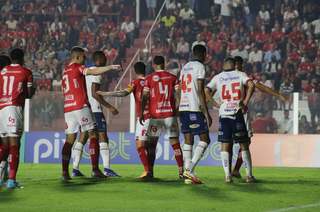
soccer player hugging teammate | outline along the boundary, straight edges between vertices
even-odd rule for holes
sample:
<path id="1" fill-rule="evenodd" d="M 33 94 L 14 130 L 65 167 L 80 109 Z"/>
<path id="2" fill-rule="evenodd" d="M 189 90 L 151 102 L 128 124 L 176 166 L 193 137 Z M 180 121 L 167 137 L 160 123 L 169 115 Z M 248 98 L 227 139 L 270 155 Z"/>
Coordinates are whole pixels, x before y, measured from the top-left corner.
<path id="1" fill-rule="evenodd" d="M 144 116 L 144 125 L 141 125 L 139 120 L 140 114 L 140 109 L 141 101 L 145 80 L 146 70 L 146 66 L 144 62 L 135 62 L 134 68 L 137 79 L 131 82 L 126 89 L 120 91 L 110 92 L 106 92 L 98 91 L 97 93 L 100 95 L 119 97 L 123 97 L 127 96 L 131 93 L 133 93 L 135 99 L 136 105 L 136 111 L 137 119 L 135 136 L 136 138 L 136 146 L 139 156 L 144 167 L 145 171 L 139 178 L 146 178 L 153 177 L 153 173 L 149 172 L 149 165 L 148 160 L 154 160 L 154 155 L 149 159 L 148 148 L 148 139 L 147 132 L 149 125 L 149 106 L 148 102 L 143 112 Z"/>
<path id="2" fill-rule="evenodd" d="M 194 173 L 195 167 L 201 158 L 210 143 L 209 132 L 209 128 L 212 124 L 212 120 L 208 112 L 204 90 L 205 67 L 204 67 L 203 63 L 206 57 L 206 48 L 202 45 L 196 45 L 193 49 L 193 54 L 194 60 L 187 63 L 183 68 L 180 75 L 178 92 L 179 111 L 179 115 L 182 133 L 184 134 L 185 142 L 183 152 L 186 170 L 183 175 L 186 179 L 184 183 L 189 184 L 194 183 L 201 184 L 202 182 L 198 179 Z M 199 135 L 200 141 L 192 158 L 192 149 L 194 142 L 194 135 Z"/>
<path id="3" fill-rule="evenodd" d="M 22 188 L 19 183 L 16 182 L 16 174 L 18 169 L 19 161 L 20 142 L 23 126 L 23 110 L 26 97 L 27 98 L 32 98 L 34 91 L 32 86 L 33 82 L 32 73 L 29 69 L 23 67 L 24 59 L 24 54 L 23 49 L 13 48 L 10 53 L 12 64 L 7 66 L 1 70 L 0 85 L 1 85 L 0 94 L 0 131 L 3 144 L 2 143 L 0 154 L 0 161 L 8 160 L 10 166 L 9 179 L 7 186 L 2 181 L 0 185 L 2 187 L 6 186 L 10 189 L 18 188 Z"/>
<path id="4" fill-rule="evenodd" d="M 222 164 L 225 172 L 226 182 L 232 182 L 232 179 L 230 171 L 230 149 L 232 146 L 233 139 L 239 144 L 242 151 L 242 156 L 245 166 L 247 177 L 246 182 L 251 182 L 256 181 L 252 175 L 252 170 L 251 157 L 249 149 L 249 141 L 248 134 L 243 114 L 243 108 L 246 107 L 250 99 L 254 89 L 254 84 L 250 78 L 244 73 L 235 70 L 235 60 L 229 57 L 224 60 L 224 72 L 221 73 L 215 76 L 206 87 L 205 91 L 208 101 L 212 103 L 215 107 L 219 108 L 219 128 L 218 139 L 221 143 L 221 154 Z M 213 98 L 211 92 L 216 89 L 217 90 L 221 103 L 217 104 Z M 244 95 L 244 85 L 248 86 L 247 96 Z"/>
<path id="5" fill-rule="evenodd" d="M 109 109 L 109 110 L 113 115 L 117 115 L 119 113 L 117 109 L 104 100 L 101 96 L 96 93 L 100 88 L 100 86 L 103 82 L 102 75 L 86 75 L 86 86 L 88 99 L 91 106 L 91 110 L 95 118 L 98 128 L 100 144 L 100 155 L 101 153 L 104 169 L 104 174 L 108 177 L 122 177 L 114 171 L 110 169 L 110 159 L 109 140 L 107 135 L 106 120 L 102 110 L 102 105 Z M 74 154 L 73 169 L 72 176 L 76 177 L 80 177 L 84 176 L 79 170 L 79 166 L 84 146 L 88 139 L 88 133 L 82 133 L 79 139 L 74 148 Z M 95 69 L 99 67 L 103 67 L 106 65 L 107 59 L 105 55 L 102 51 L 95 51 L 93 54 L 94 66 L 89 69 Z"/>
<path id="6" fill-rule="evenodd" d="M 99 75 L 113 69 L 118 70 L 122 70 L 120 66 L 114 65 L 116 66 L 100 67 L 91 69 L 84 66 L 85 58 L 84 49 L 80 47 L 73 47 L 71 51 L 71 63 L 64 69 L 62 77 L 62 85 L 65 99 L 64 103 L 65 123 L 66 142 L 65 143 L 62 150 L 62 165 L 63 171 L 61 180 L 70 180 L 69 170 L 68 170 L 71 153 L 71 149 L 73 144 L 76 139 L 80 126 L 81 130 L 80 136 L 84 136 L 88 133 L 90 140 L 89 150 L 92 162 L 93 169 L 92 176 L 93 177 L 105 178 L 106 177 L 100 170 L 98 166 L 99 156 L 99 149 L 97 125 L 95 119 L 91 110 L 87 95 L 85 77 L 87 75 Z"/>
<path id="7" fill-rule="evenodd" d="M 161 56 L 155 56 L 153 60 L 153 67 L 156 72 L 146 77 L 144 87 L 140 109 L 140 117 L 139 121 L 141 125 L 144 125 L 145 117 L 144 112 L 149 99 L 149 107 L 150 121 L 147 133 L 149 137 L 149 171 L 153 176 L 153 169 L 155 158 L 155 151 L 159 136 L 161 135 L 162 128 L 164 127 L 170 140 L 179 168 L 179 177 L 182 178 L 183 172 L 183 160 L 182 153 L 179 141 L 179 130 L 177 116 L 176 100 L 174 95 L 175 89 L 177 86 L 177 77 L 174 75 L 164 70 L 165 64 L 164 58 Z"/>

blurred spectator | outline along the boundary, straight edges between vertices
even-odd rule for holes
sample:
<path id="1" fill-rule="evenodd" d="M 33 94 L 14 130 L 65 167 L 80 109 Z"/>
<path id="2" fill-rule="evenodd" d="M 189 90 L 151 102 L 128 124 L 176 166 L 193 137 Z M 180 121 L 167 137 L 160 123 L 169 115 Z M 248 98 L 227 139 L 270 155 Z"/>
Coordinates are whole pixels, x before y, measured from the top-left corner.
<path id="1" fill-rule="evenodd" d="M 228 27 L 225 26 L 227 25 L 222 25 L 221 30 L 218 34 L 217 38 L 218 36 L 218 40 L 219 39 L 221 40 L 224 46 L 225 47 L 226 47 L 228 43 L 231 36 L 230 28 Z"/>
<path id="2" fill-rule="evenodd" d="M 155 46 L 157 43 L 161 43 L 159 44 L 163 45 L 165 44 L 168 32 L 167 28 L 165 26 L 164 22 L 161 21 L 160 23 L 160 27 L 154 31 L 152 33 L 154 42 L 152 43 L 154 44 L 153 48 L 155 48 Z"/>
<path id="3" fill-rule="evenodd" d="M 267 110 L 265 114 L 265 119 L 268 121 L 269 131 L 267 132 L 272 133 L 277 133 L 277 130 L 278 128 L 276 120 L 272 117 L 272 110 Z"/>
<path id="4" fill-rule="evenodd" d="M 279 61 L 281 58 L 279 53 L 276 49 L 275 51 L 275 46 L 272 44 L 270 44 L 270 51 L 266 52 L 265 56 L 264 57 L 264 64 L 262 66 L 262 73 L 266 72 L 265 71 L 266 65 L 271 62 L 272 62 L 272 56 L 274 55 L 276 59 L 276 61 Z"/>
<path id="5" fill-rule="evenodd" d="M 191 23 L 191 19 L 196 16 L 195 15 L 195 14 L 193 10 L 188 7 L 190 6 L 186 3 L 185 2 L 183 9 L 180 10 L 180 12 L 179 16 L 181 19 L 181 25 L 179 26 L 183 27 L 187 24 L 190 24 Z"/>
<path id="6" fill-rule="evenodd" d="M 293 120 L 289 118 L 289 110 L 285 110 L 284 113 L 284 117 L 280 119 L 279 119 L 277 123 L 279 127 L 278 132 L 280 134 L 293 134 Z"/>
<path id="7" fill-rule="evenodd" d="M 53 72 L 50 68 L 49 65 L 45 65 L 44 70 L 43 69 L 42 74 L 45 74 L 47 79 L 52 80 L 53 80 Z"/>
<path id="8" fill-rule="evenodd" d="M 187 63 L 189 56 L 190 48 L 188 43 L 186 42 L 185 41 L 183 37 L 181 37 L 178 44 L 177 43 L 177 47 L 176 52 L 174 57 L 180 59 L 184 59 Z"/>
<path id="9" fill-rule="evenodd" d="M 41 111 L 39 115 L 40 121 L 40 127 L 50 127 L 49 124 L 54 116 L 54 110 L 53 105 L 51 100 L 50 102 L 48 98 L 44 98 L 42 101 L 44 102 L 41 105 Z"/>
<path id="10" fill-rule="evenodd" d="M 176 0 L 172 0 L 172 1 L 168 7 L 166 8 L 169 10 L 175 11 L 177 9 L 181 9 L 181 3 L 180 3 Z"/>
<path id="11" fill-rule="evenodd" d="M 306 10 L 303 16 L 304 16 L 304 17 L 308 23 L 312 23 L 315 19 L 316 20 L 318 15 L 316 10 L 314 6 L 314 4 L 313 6 L 310 2 L 309 4 L 308 2 Z"/>
<path id="12" fill-rule="evenodd" d="M 104 28 L 110 31 L 114 30 L 116 26 L 115 27 L 115 23 L 111 21 L 109 17 L 104 17 L 104 23 L 103 24 Z"/>
<path id="13" fill-rule="evenodd" d="M 191 22 L 190 27 L 192 32 L 196 34 L 200 34 L 202 32 L 202 28 L 203 28 L 201 24 L 199 23 L 195 17 L 191 19 Z"/>
<path id="14" fill-rule="evenodd" d="M 289 35 L 288 37 L 287 50 L 287 54 L 290 54 L 291 52 L 291 48 L 294 48 L 294 46 L 302 50 L 302 45 L 304 41 L 304 37 L 303 33 L 299 30 L 298 31 L 296 26 L 294 26 L 292 31 Z"/>
<path id="15" fill-rule="evenodd" d="M 99 48 L 100 44 L 100 40 L 96 38 L 96 37 L 95 33 L 91 33 L 91 35 L 87 43 L 87 50 L 88 48 L 89 52 L 93 53 L 94 52 Z"/>
<path id="16" fill-rule="evenodd" d="M 270 16 L 269 12 L 265 9 L 265 5 L 261 5 L 261 9 L 258 14 L 261 20 L 262 25 L 263 23 L 267 28 L 271 27 L 269 26 L 270 24 Z"/>
<path id="17" fill-rule="evenodd" d="M 299 134 L 310 134 L 312 133 L 312 129 L 309 124 L 307 120 L 307 117 L 304 115 L 302 115 L 299 121 Z M 319 118 L 318 122 L 320 120 Z"/>
<path id="18" fill-rule="evenodd" d="M 283 83 L 281 84 L 279 92 L 280 94 L 290 99 L 292 99 L 292 97 L 294 89 L 294 85 L 290 82 L 290 78 L 285 78 Z M 284 109 L 285 109 L 285 105 L 286 103 L 282 101 L 280 101 L 280 104 L 282 104 Z M 289 105 L 289 110 L 291 109 L 290 106 L 292 105 Z M 282 107 L 280 105 L 280 111 Z"/>
<path id="19" fill-rule="evenodd" d="M 211 76 L 215 76 L 216 73 L 215 72 L 210 65 L 206 65 L 205 68 L 205 79 L 204 84 L 208 84 L 211 80 L 212 79 Z"/>
<path id="20" fill-rule="evenodd" d="M 36 30 L 35 31 L 33 26 L 29 26 L 28 31 L 26 34 L 26 37 L 27 39 L 32 38 L 36 43 L 38 40 L 39 35 L 38 32 Z"/>
<path id="21" fill-rule="evenodd" d="M 67 56 L 69 53 L 70 52 L 66 49 L 64 44 L 62 42 L 59 47 L 58 56 L 58 58 L 62 63 L 66 61 L 67 60 Z"/>
<path id="22" fill-rule="evenodd" d="M 261 72 L 258 72 L 258 68 L 257 65 L 254 65 L 252 68 L 252 74 L 253 76 L 256 80 L 260 81 L 260 78 Z"/>
<path id="23" fill-rule="evenodd" d="M 281 29 L 281 28 L 279 24 L 275 24 L 274 31 L 271 32 L 271 36 L 273 37 L 273 41 L 275 42 L 278 47 L 278 51 L 280 49 L 282 53 L 285 49 L 285 35 L 284 33 Z"/>
<path id="24" fill-rule="evenodd" d="M 315 78 L 316 78 L 319 86 L 320 84 L 320 65 L 317 65 L 315 69 L 315 73 L 310 77 Z"/>
<path id="25" fill-rule="evenodd" d="M 257 67 L 261 73 L 261 65 L 263 61 L 263 55 L 262 51 L 258 50 L 258 49 L 257 45 L 253 45 L 253 51 L 250 52 L 248 61 L 249 67 L 248 65 L 249 70 L 252 70 L 253 66 L 257 66 Z"/>
<path id="26" fill-rule="evenodd" d="M 253 94 L 251 98 L 250 105 L 251 110 L 249 110 L 250 116 L 250 117 L 254 117 L 252 116 L 257 113 L 262 113 L 266 110 L 265 105 L 265 96 L 262 92 L 261 90 L 257 89 L 256 90 Z"/>
<path id="27" fill-rule="evenodd" d="M 99 12 L 99 6 L 95 0 L 90 0 L 89 3 L 88 5 L 87 3 L 87 8 L 86 12 L 89 13 L 98 14 Z M 95 21 L 94 17 L 95 18 L 94 16 L 90 15 L 89 14 L 88 19 L 90 22 L 94 22 Z M 92 29 L 89 27 L 91 31 L 94 30 Z"/>
<path id="28" fill-rule="evenodd" d="M 94 21 L 90 21 L 89 22 L 88 17 L 86 14 L 85 17 L 84 15 L 80 24 L 80 29 L 83 29 L 83 26 L 86 26 L 87 27 L 87 31 L 89 32 L 93 32 L 94 31 L 96 27 L 96 23 Z"/>
<path id="29" fill-rule="evenodd" d="M 9 29 L 14 31 L 16 28 L 17 23 L 18 23 L 14 18 L 12 14 L 9 14 L 9 18 L 7 19 L 10 19 L 6 21 L 5 24 L 7 24 L 7 25 Z"/>
<path id="30" fill-rule="evenodd" d="M 25 40 L 26 38 L 26 34 L 22 29 L 20 25 L 17 25 L 16 28 L 16 30 L 13 34 L 13 38 L 16 39 L 17 37 L 18 36 L 19 36 L 23 39 Z"/>
<path id="31" fill-rule="evenodd" d="M 26 56 L 26 58 L 24 62 L 24 67 L 25 67 L 31 70 L 33 66 L 33 61 L 30 53 L 27 53 Z"/>
<path id="32" fill-rule="evenodd" d="M 29 24 L 28 25 L 29 28 L 31 26 L 35 28 L 33 29 L 36 30 L 36 31 L 40 29 L 40 25 L 36 22 L 36 18 L 33 14 L 33 16 L 31 16 L 31 20 Z"/>
<path id="33" fill-rule="evenodd" d="M 123 22 L 121 26 L 121 30 L 122 30 L 127 34 L 125 35 L 129 38 L 130 42 L 130 45 L 131 49 L 134 43 L 134 32 L 135 28 L 134 23 L 130 20 L 130 16 L 126 16 L 125 21 L 126 22 Z"/>
<path id="34" fill-rule="evenodd" d="M 271 58 L 271 62 L 270 62 L 266 65 L 266 69 L 265 71 L 268 77 L 267 78 L 267 79 L 271 79 L 275 80 L 278 76 L 279 79 L 279 73 L 280 75 L 280 79 L 281 77 L 281 67 L 282 69 L 280 61 L 277 61 L 275 55 L 272 55 Z"/>
<path id="35" fill-rule="evenodd" d="M 175 24 L 173 25 L 172 25 L 171 29 L 168 33 L 169 39 L 168 38 L 169 44 L 169 48 L 174 52 L 176 52 L 176 48 L 178 40 L 181 36 L 181 30 L 177 28 Z"/>
<path id="36" fill-rule="evenodd" d="M 236 49 L 237 49 L 239 41 L 238 43 L 238 39 L 236 35 L 232 35 L 231 38 L 231 42 L 228 43 L 228 48 L 227 46 L 226 54 L 227 56 L 231 54 L 231 52 L 235 50 Z"/>
<path id="37" fill-rule="evenodd" d="M 206 56 L 205 60 L 203 64 L 205 66 L 210 64 L 212 60 L 212 57 L 216 55 L 214 54 L 213 50 L 210 49 L 208 45 L 206 45 Z"/>
<path id="38" fill-rule="evenodd" d="M 140 61 L 143 61 L 146 65 L 146 76 L 147 76 L 153 73 L 154 71 L 152 69 L 152 58 L 149 54 L 149 53 L 148 49 L 143 49 L 143 56 L 140 57 Z"/>
<path id="39" fill-rule="evenodd" d="M 25 39 L 21 38 L 22 37 L 18 35 L 16 38 L 17 39 L 14 39 L 12 43 L 12 47 L 17 47 L 23 49 L 25 49 L 26 43 Z"/>
<path id="40" fill-rule="evenodd" d="M 61 74 L 57 74 L 55 79 L 54 79 L 52 83 L 52 87 L 53 91 L 61 91 L 62 89 L 61 82 L 62 84 Z M 91 66 L 86 66 L 89 67 Z"/>
<path id="41" fill-rule="evenodd" d="M 60 29 L 63 29 L 62 23 L 60 21 L 58 16 L 56 17 L 55 18 L 53 23 L 52 23 L 50 27 L 50 31 L 54 31 L 56 29 L 55 26 L 58 25 Z"/>
<path id="42" fill-rule="evenodd" d="M 165 27 L 169 28 L 173 27 L 171 26 L 176 23 L 176 19 L 175 17 L 171 15 L 171 10 L 167 10 L 166 12 L 166 16 L 165 16 L 160 20 L 163 21 L 165 23 Z"/>
<path id="43" fill-rule="evenodd" d="M 307 86 L 306 87 L 304 91 L 304 95 L 308 97 L 308 102 L 309 110 L 311 115 L 311 119 L 312 127 L 314 128 L 316 127 L 315 118 L 317 116 L 319 120 L 320 118 L 320 88 L 317 81 L 317 78 L 313 77 L 311 80 L 310 84 Z"/>
<path id="44" fill-rule="evenodd" d="M 9 51 L 11 47 L 11 42 L 9 38 L 8 38 L 6 33 L 4 32 L 3 31 L 1 35 L 0 46 L 0 53 L 4 53 L 4 54 L 8 55 Z"/>
<path id="45" fill-rule="evenodd" d="M 166 64 L 166 70 L 171 73 L 177 76 L 178 76 L 181 70 L 181 66 L 178 60 L 171 58 Z"/>
<path id="46" fill-rule="evenodd" d="M 218 61 L 218 60 L 217 56 L 213 56 L 213 59 L 211 63 L 210 62 L 210 67 L 211 67 L 213 71 L 215 71 L 216 74 L 220 73 L 222 69 L 222 63 Z"/>
<path id="47" fill-rule="evenodd" d="M 204 26 L 203 31 L 200 33 L 202 40 L 206 43 L 210 40 L 212 36 L 212 32 L 209 31 L 207 26 Z"/>
<path id="48" fill-rule="evenodd" d="M 266 133 L 270 132 L 269 123 L 263 116 L 260 112 L 256 114 L 256 119 L 253 121 L 251 123 L 253 131 L 253 133 Z"/>
<path id="49" fill-rule="evenodd" d="M 50 32 L 50 36 L 51 40 L 55 42 L 60 41 L 61 37 L 62 30 L 60 29 L 59 25 L 56 25 L 55 28 L 56 29 Z"/>
<path id="50" fill-rule="evenodd" d="M 246 34 L 243 26 L 240 26 L 237 30 L 235 34 L 239 41 L 244 42 L 245 42 L 247 36 Z"/>
<path id="51" fill-rule="evenodd" d="M 62 49 L 70 50 L 71 46 L 67 39 L 67 34 L 64 32 L 61 33 L 61 38 L 57 45 L 59 50 L 64 50 Z M 61 44 L 63 44 L 63 49 L 61 45 Z"/>
<path id="52" fill-rule="evenodd" d="M 79 20 L 77 21 L 80 22 L 82 16 L 82 12 L 81 10 L 77 8 L 77 4 L 75 3 L 73 3 L 72 6 L 72 8 L 68 10 L 67 14 L 68 20 L 69 18 L 69 22 L 72 26 L 74 24 L 75 20 Z"/>
<path id="53" fill-rule="evenodd" d="M 298 49 L 296 45 L 294 45 L 293 48 L 293 52 L 289 54 L 288 59 L 288 61 L 287 59 L 288 63 L 293 65 L 296 71 L 298 69 L 298 65 L 300 62 L 302 56 L 300 52 L 298 52 Z"/>
<path id="54" fill-rule="evenodd" d="M 265 26 L 263 25 L 262 25 L 260 30 L 258 34 L 257 35 L 256 39 L 257 43 L 259 49 L 262 49 L 264 45 L 268 40 L 269 34 L 266 30 Z"/>
<path id="55" fill-rule="evenodd" d="M 294 78 L 293 81 L 294 88 L 294 92 L 301 92 L 302 90 L 302 81 L 301 77 L 299 73 L 296 73 Z"/>
<path id="56" fill-rule="evenodd" d="M 230 4 L 230 0 L 225 0 L 221 2 L 221 10 L 222 24 L 229 28 L 231 24 L 232 16 L 233 14 L 234 16 L 234 13 L 232 9 Z"/>
<path id="57" fill-rule="evenodd" d="M 83 25 L 82 31 L 80 33 L 79 38 L 79 42 L 84 43 L 86 45 L 88 41 L 91 37 L 91 32 L 89 32 L 86 25 Z"/>
<path id="58" fill-rule="evenodd" d="M 33 87 L 37 87 L 37 82 L 41 79 L 42 73 L 38 68 L 38 66 L 35 62 L 35 64 L 33 64 L 32 69 L 31 68 L 32 72 L 33 78 L 35 86 Z"/>
<path id="59" fill-rule="evenodd" d="M 67 2 L 64 1 L 66 0 L 60 0 L 57 6 L 57 8 L 58 12 L 63 13 L 67 13 L 71 8 L 70 4 Z"/>
<path id="60" fill-rule="evenodd" d="M 135 2 L 137 1 L 131 0 L 120 0 L 120 3 L 124 6 L 122 7 L 123 13 L 124 14 L 130 17 L 131 18 L 135 17 L 134 16 L 135 10 L 134 11 L 135 7 Z M 152 0 L 152 2 L 156 2 L 156 0 Z M 151 0 L 146 0 L 149 1 Z M 155 19 L 155 14 L 154 17 Z"/>
<path id="61" fill-rule="evenodd" d="M 40 89 L 43 85 L 46 91 L 52 90 L 51 89 L 52 84 L 50 80 L 46 78 L 46 74 L 42 74 L 40 79 L 37 84 L 37 89 L 38 91 L 42 90 Z"/>
<path id="62" fill-rule="evenodd" d="M 191 49 L 194 49 L 192 48 L 196 45 L 201 45 L 206 46 L 206 44 L 203 40 L 202 42 L 202 38 L 200 34 L 199 33 L 196 37 L 196 41 L 192 43 L 192 45 Z"/>
<path id="63" fill-rule="evenodd" d="M 5 22 L 7 13 L 8 13 L 13 10 L 13 5 L 12 5 L 10 0 L 7 0 L 5 5 L 3 5 L 0 11 L 1 11 L 2 14 L 3 12 L 2 17 L 2 22 Z"/>
<path id="64" fill-rule="evenodd" d="M 223 45 L 221 40 L 217 39 L 217 38 L 216 34 L 212 34 L 212 38 L 211 39 L 207 44 L 209 46 L 210 50 L 214 51 L 217 56 L 220 62 L 221 61 L 222 61 L 224 56 L 223 55 Z"/>
<path id="65" fill-rule="evenodd" d="M 314 70 L 314 68 L 315 68 L 313 63 L 309 61 L 311 60 L 309 58 L 306 53 L 305 55 L 304 53 L 304 62 L 301 62 L 298 69 L 298 73 L 301 75 L 302 79 L 307 79 L 307 76 L 311 74 Z"/>
<path id="66" fill-rule="evenodd" d="M 247 51 L 245 50 L 244 49 L 243 43 L 239 42 L 241 43 L 238 43 L 238 48 L 232 51 L 231 54 L 232 57 L 238 56 L 242 57 L 242 58 L 244 62 L 244 70 L 246 70 L 246 66 L 249 56 Z"/>
<path id="67" fill-rule="evenodd" d="M 288 27 L 288 23 L 293 19 L 297 19 L 299 16 L 299 14 L 297 10 L 293 10 L 292 5 L 289 4 L 287 8 L 287 11 L 284 13 L 283 18 L 284 23 L 286 27 L 287 29 Z"/>
<path id="68" fill-rule="evenodd" d="M 89 68 L 93 66 L 94 64 L 93 58 L 93 54 L 90 52 L 89 51 L 88 56 L 85 61 L 85 66 Z"/>
<path id="69" fill-rule="evenodd" d="M 310 58 L 311 61 L 314 61 L 316 55 L 317 49 L 317 44 L 315 40 L 313 38 L 312 34 L 309 33 L 307 36 L 307 41 L 306 39 L 303 43 L 303 50 L 307 53 L 309 58 Z"/>
<path id="70" fill-rule="evenodd" d="M 193 43 L 195 39 L 196 35 L 192 32 L 190 26 L 188 25 L 186 25 L 184 29 L 183 35 L 181 36 L 183 36 L 185 41 L 188 43 Z M 176 39 L 178 39 L 177 37 Z"/>
<path id="71" fill-rule="evenodd" d="M 255 29 L 253 25 L 250 25 L 249 30 L 246 34 L 248 35 L 246 36 L 250 36 L 252 42 L 256 42 L 256 40 L 258 33 Z"/>
<path id="72" fill-rule="evenodd" d="M 114 36 L 111 35 L 112 33 L 109 34 L 109 40 L 105 43 L 107 44 L 109 43 L 113 46 L 111 47 L 120 51 L 120 49 L 124 48 L 126 40 L 126 34 L 125 32 L 121 30 L 121 26 L 119 25 L 117 25 L 116 30 L 114 32 Z"/>
<path id="73" fill-rule="evenodd" d="M 13 32 L 9 29 L 7 24 L 4 24 L 1 31 L 1 34 L 6 34 L 7 38 L 11 40 L 13 39 Z"/>
<path id="74" fill-rule="evenodd" d="M 316 39 L 320 39 L 320 14 L 318 14 L 318 20 L 314 20 L 311 24 L 312 27 L 313 25 L 314 29 L 314 34 Z"/>
<path id="75" fill-rule="evenodd" d="M 116 64 L 116 60 L 118 59 L 118 52 L 114 49 L 111 47 L 111 44 L 107 44 L 107 49 L 105 50 L 104 51 L 105 56 L 108 58 L 109 58 L 111 65 Z"/>

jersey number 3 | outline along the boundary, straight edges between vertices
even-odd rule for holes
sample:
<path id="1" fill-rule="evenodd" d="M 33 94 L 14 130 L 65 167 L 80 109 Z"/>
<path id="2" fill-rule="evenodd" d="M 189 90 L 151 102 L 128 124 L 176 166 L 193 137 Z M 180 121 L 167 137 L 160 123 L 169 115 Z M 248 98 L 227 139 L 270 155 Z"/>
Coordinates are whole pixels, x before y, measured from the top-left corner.
<path id="1" fill-rule="evenodd" d="M 241 92 L 239 88 L 240 87 L 240 83 L 239 82 L 237 83 L 232 83 L 231 86 L 231 92 L 232 90 L 231 95 L 229 89 L 226 89 L 226 85 L 223 85 L 222 88 L 222 99 L 230 101 L 232 100 L 233 101 L 239 101 L 241 98 Z M 237 95 L 233 97 L 233 100 L 232 98 L 232 94 L 236 94 Z"/>

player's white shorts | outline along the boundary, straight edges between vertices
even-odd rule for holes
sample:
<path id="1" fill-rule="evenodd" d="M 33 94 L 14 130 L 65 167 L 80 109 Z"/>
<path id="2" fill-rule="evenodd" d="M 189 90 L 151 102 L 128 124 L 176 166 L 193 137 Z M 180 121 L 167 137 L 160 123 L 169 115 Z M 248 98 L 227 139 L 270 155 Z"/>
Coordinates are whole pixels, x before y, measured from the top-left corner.
<path id="1" fill-rule="evenodd" d="M 248 137 L 251 138 L 253 135 L 251 123 L 249 119 L 249 117 L 248 112 L 242 116 L 244 116 L 244 121 L 245 121 L 248 133 Z"/>
<path id="2" fill-rule="evenodd" d="M 97 127 L 96 121 L 94 116 L 90 108 L 88 107 L 84 107 L 80 109 L 63 114 L 65 115 L 65 132 L 66 134 L 70 134 L 77 133 L 81 126 L 81 131 L 83 132 L 92 130 Z"/>
<path id="3" fill-rule="evenodd" d="M 164 127 L 166 131 L 169 138 L 174 137 L 179 137 L 179 130 L 177 117 L 166 117 L 168 118 L 154 119 L 150 118 L 150 122 L 147 134 L 151 137 L 160 137 L 163 126 Z"/>
<path id="4" fill-rule="evenodd" d="M 22 135 L 23 123 L 23 111 L 22 107 L 18 106 L 7 106 L 0 110 L 0 129 L 1 137 L 9 137 L 7 136 L 14 137 L 18 137 Z"/>
<path id="5" fill-rule="evenodd" d="M 147 141 L 149 140 L 147 134 L 148 129 L 150 121 L 150 119 L 146 119 L 143 124 L 144 124 L 143 127 L 140 123 L 139 119 L 137 119 L 136 126 L 136 130 L 135 134 L 136 140 Z"/>

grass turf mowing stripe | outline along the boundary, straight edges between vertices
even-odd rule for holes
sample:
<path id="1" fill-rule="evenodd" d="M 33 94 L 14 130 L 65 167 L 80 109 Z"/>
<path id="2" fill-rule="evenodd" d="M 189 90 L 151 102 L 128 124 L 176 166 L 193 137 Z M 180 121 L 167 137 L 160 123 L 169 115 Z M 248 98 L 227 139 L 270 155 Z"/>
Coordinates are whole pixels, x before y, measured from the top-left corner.
<path id="1" fill-rule="evenodd" d="M 311 204 L 299 206 L 294 206 L 292 207 L 279 209 L 267 211 L 265 212 L 278 212 L 287 211 L 294 210 L 298 209 L 307 208 L 318 206 L 320 206 L 320 202 L 318 203 Z"/>

